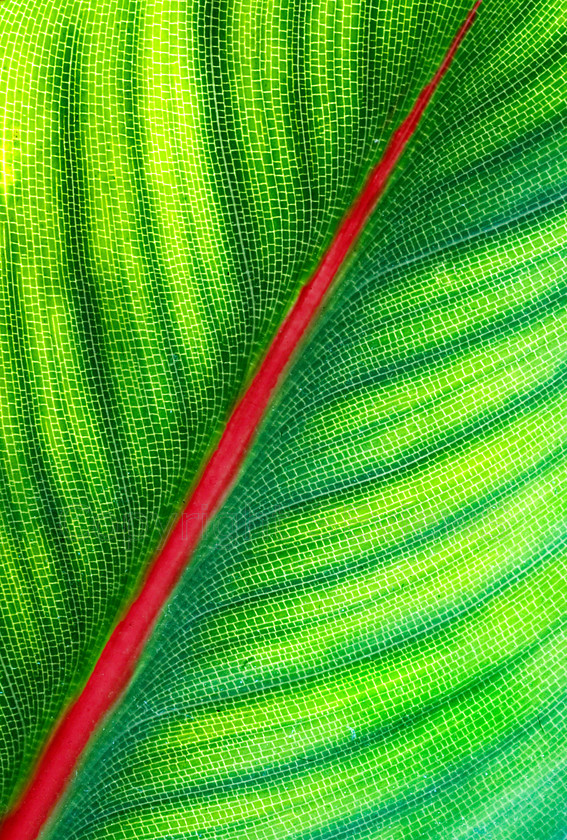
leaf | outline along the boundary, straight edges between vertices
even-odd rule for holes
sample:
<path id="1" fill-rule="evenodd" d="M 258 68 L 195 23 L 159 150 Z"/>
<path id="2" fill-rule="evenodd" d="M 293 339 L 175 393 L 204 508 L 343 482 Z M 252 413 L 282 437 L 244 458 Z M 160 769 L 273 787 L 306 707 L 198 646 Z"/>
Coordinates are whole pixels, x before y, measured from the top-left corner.
<path id="1" fill-rule="evenodd" d="M 165 528 L 177 513 L 191 483 L 247 376 L 387 139 L 391 122 L 399 118 L 446 46 L 464 7 L 430 13 L 428 38 L 422 34 L 423 9 L 395 8 L 387 28 L 378 22 L 378 4 L 345 6 L 340 15 L 332 2 L 311 13 L 303 3 L 233 8 L 217 2 L 186 7 L 118 2 L 100 5 L 28 3 L 9 12 L 2 42 L 3 273 L 2 380 L 4 384 L 1 500 L 3 516 L 1 741 L 3 806 L 18 791 L 55 720 L 90 672 L 117 616 L 130 598 Z M 389 77 L 395 55 L 397 75 Z"/>
<path id="2" fill-rule="evenodd" d="M 206 535 L 147 648 L 129 691 L 92 746 L 48 838 L 165 837 L 462 837 L 473 836 L 555 838 L 563 831 L 564 570 L 564 256 L 564 24 L 554 3 L 486 4 L 327 307 L 270 411 L 236 486 Z M 167 486 L 167 444 L 158 449 L 156 434 L 140 441 L 140 457 L 160 463 Z M 438 62 L 437 47 L 456 29 L 444 19 L 426 45 Z M 91 626 L 83 661 L 101 649 Z M 131 414 L 132 433 L 148 434 L 150 425 Z M 402 41 L 393 35 L 397 49 L 383 58 L 384 80 Z M 209 419 L 209 442 L 217 433 L 220 411 Z M 140 471 L 140 500 L 151 481 Z M 233 386 L 233 396 L 246 373 L 245 362 Z M 158 358 L 150 345 L 141 357 Z"/>

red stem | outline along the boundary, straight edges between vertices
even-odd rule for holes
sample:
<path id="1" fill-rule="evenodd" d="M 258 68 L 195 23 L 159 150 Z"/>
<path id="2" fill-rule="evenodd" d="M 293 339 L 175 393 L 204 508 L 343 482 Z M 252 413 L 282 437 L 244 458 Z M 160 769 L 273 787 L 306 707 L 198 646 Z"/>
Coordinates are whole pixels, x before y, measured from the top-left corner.
<path id="1" fill-rule="evenodd" d="M 84 688 L 59 722 L 38 762 L 30 782 L 19 802 L 0 827 L 0 840 L 34 840 L 57 804 L 93 731 L 112 707 L 129 682 L 144 645 L 164 605 L 187 565 L 202 533 L 203 526 L 218 509 L 229 490 L 248 450 L 274 390 L 284 374 L 295 349 L 320 308 L 332 282 L 360 234 L 383 191 L 391 174 L 441 79 L 447 70 L 461 41 L 472 24 L 481 1 L 477 1 L 454 39 L 433 79 L 420 93 L 412 110 L 393 135 L 380 161 L 371 173 L 363 189 L 343 220 L 330 246 L 310 281 L 305 285 L 273 340 L 261 365 L 247 390 L 233 411 L 216 449 L 210 458 L 183 512 L 151 566 L 139 593 L 109 638 Z"/>

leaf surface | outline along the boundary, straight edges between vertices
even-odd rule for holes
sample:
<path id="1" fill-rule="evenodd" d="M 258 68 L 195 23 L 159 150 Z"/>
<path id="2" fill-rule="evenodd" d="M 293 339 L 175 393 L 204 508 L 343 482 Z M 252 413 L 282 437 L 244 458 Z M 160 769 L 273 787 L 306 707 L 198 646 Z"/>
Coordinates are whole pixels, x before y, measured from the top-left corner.
<path id="1" fill-rule="evenodd" d="M 559 838 L 565 834 L 565 623 L 566 378 L 565 51 L 566 24 L 556 3 L 486 3 L 327 306 L 269 412 L 233 491 L 207 532 L 146 649 L 129 690 L 88 752 L 60 812 L 44 836 L 50 840 L 100 840 L 108 838 L 400 838 Z"/>
<path id="2" fill-rule="evenodd" d="M 2 806 L 14 799 L 62 709 L 82 686 L 164 532 L 178 512 L 206 454 L 214 446 L 229 410 L 297 291 L 308 276 L 389 135 L 441 57 L 465 9 L 378 2 L 366 4 L 226 3 L 125 2 L 48 4 L 43 1 L 3 7 L 1 105 L 2 314 L 2 502 L 0 749 Z"/>
<path id="3" fill-rule="evenodd" d="M 145 652 L 131 687 L 88 752 L 59 814 L 44 835 L 51 840 L 99 838 L 458 838 L 482 836 L 554 840 L 564 835 L 565 569 L 565 248 L 565 21 L 560 3 L 487 1 L 328 304 L 273 405 L 232 494 L 207 531 Z M 5 413 L 7 574 L 5 727 L 6 797 L 22 781 L 60 710 L 85 678 L 167 523 L 175 513 L 239 390 L 389 134 L 439 60 L 465 9 L 398 4 L 357 5 L 114 5 L 95 12 L 73 7 L 12 13 L 9 30 L 35 46 L 14 56 L 14 38 L 6 38 L 7 108 L 24 126 L 7 126 L 4 147 L 6 305 L 17 328 L 5 334 Z"/>

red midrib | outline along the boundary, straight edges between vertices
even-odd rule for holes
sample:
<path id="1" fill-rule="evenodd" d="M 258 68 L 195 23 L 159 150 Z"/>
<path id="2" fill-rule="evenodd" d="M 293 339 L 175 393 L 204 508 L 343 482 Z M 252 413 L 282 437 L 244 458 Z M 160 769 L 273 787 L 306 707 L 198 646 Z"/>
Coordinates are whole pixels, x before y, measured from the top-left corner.
<path id="1" fill-rule="evenodd" d="M 481 1 L 477 1 L 454 39 L 433 79 L 420 93 L 411 112 L 393 135 L 380 161 L 371 173 L 364 187 L 340 225 L 334 239 L 310 281 L 304 287 L 273 340 L 259 369 L 241 400 L 234 409 L 216 449 L 210 458 L 182 514 L 150 568 L 141 589 L 122 620 L 117 624 L 84 688 L 56 727 L 36 767 L 30 782 L 19 802 L 0 827 L 0 840 L 34 840 L 57 804 L 78 761 L 95 727 L 110 710 L 130 680 L 137 661 L 163 607 L 189 561 L 203 531 L 203 526 L 218 509 L 230 488 L 246 454 L 273 392 L 283 376 L 293 353 L 305 332 L 319 311 L 332 282 L 352 248 L 382 193 L 393 170 L 441 79 L 447 70 L 461 41 L 472 24 Z"/>

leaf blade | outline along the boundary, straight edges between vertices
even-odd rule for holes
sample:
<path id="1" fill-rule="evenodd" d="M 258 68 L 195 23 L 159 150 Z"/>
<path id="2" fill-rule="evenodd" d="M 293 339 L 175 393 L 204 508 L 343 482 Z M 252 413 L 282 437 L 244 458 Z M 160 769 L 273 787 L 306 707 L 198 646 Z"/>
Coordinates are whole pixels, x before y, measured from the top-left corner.
<path id="1" fill-rule="evenodd" d="M 55 720 L 86 679 L 111 628 L 218 433 L 229 408 L 298 285 L 320 253 L 340 215 L 381 146 L 383 114 L 393 120 L 449 38 L 465 4 L 432 17 L 429 25 L 444 38 L 426 43 L 427 63 L 414 69 L 424 43 L 413 7 L 394 9 L 383 39 L 391 56 L 399 42 L 408 46 L 398 57 L 406 91 L 387 78 L 377 95 L 383 67 L 374 46 L 378 15 L 373 4 L 342 34 L 365 44 L 332 61 L 328 50 L 338 23 L 332 3 L 314 20 L 305 4 L 261 7 L 256 23 L 257 43 L 245 63 L 237 33 L 219 26 L 218 13 L 229 16 L 225 5 L 212 3 L 187 7 L 119 2 L 96 8 L 70 2 L 51 8 L 39 0 L 6 12 L 6 33 L 2 40 L 3 224 L 4 316 L 15 329 L 2 332 L 4 464 L 2 487 L 6 560 L 4 564 L 2 661 L 8 663 L 2 694 L 2 807 L 15 796 Z M 254 108 L 245 125 L 238 107 L 248 93 L 232 93 L 236 71 L 255 85 Z M 214 69 L 219 37 L 226 46 L 226 64 Z M 333 150 L 335 167 L 318 153 L 305 155 L 305 148 Z M 254 169 L 249 145 L 262 148 L 261 165 Z M 240 215 L 252 216 L 256 224 L 237 233 Z M 300 39 L 312 46 L 309 61 L 295 49 Z M 269 61 L 269 90 L 257 81 Z M 173 105 L 157 108 L 159 91 Z M 282 46 L 267 57 L 267 42 Z M 317 118 L 323 114 L 324 142 Z"/>
<path id="2" fill-rule="evenodd" d="M 145 644 L 165 603 L 170 596 L 202 535 L 203 527 L 215 513 L 232 485 L 270 401 L 305 333 L 319 313 L 335 278 L 364 228 L 433 95 L 448 69 L 463 39 L 473 23 L 480 4 L 477 0 L 452 42 L 438 70 L 419 95 L 410 113 L 395 132 L 361 192 L 341 223 L 333 240 L 313 276 L 303 288 L 268 349 L 258 371 L 231 415 L 217 447 L 208 461 L 183 513 L 169 535 L 149 571 L 141 589 L 108 640 L 83 690 L 56 728 L 21 800 L 1 826 L 3 839 L 33 840 L 57 803 L 92 734 L 127 685 Z M 71 229 L 72 247 L 79 247 L 81 242 Z"/>
<path id="3" fill-rule="evenodd" d="M 93 749 L 50 837 L 191 836 L 413 838 L 472 837 L 486 831 L 499 838 L 562 836 L 564 815 L 565 577 L 565 306 L 564 113 L 554 92 L 565 63 L 557 47 L 563 30 L 551 3 L 506 7 L 487 6 L 458 59 L 458 88 L 447 86 L 393 185 L 263 426 L 238 483 L 170 604 L 127 696 Z M 502 162 L 502 148 L 512 157 L 499 180 L 491 177 Z M 517 27 L 524 31 L 526 50 L 515 48 Z"/>

